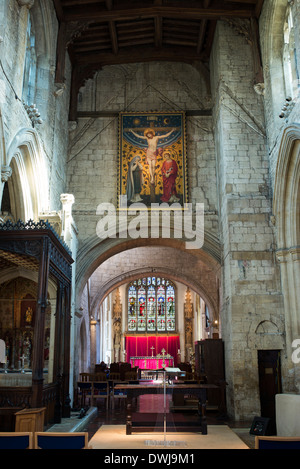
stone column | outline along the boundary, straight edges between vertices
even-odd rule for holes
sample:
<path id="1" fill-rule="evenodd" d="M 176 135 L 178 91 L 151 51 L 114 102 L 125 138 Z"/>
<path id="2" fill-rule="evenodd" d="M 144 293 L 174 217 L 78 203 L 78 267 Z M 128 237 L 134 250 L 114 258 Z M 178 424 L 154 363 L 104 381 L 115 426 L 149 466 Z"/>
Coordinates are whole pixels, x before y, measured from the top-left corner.
<path id="1" fill-rule="evenodd" d="M 97 354 L 96 353 L 96 345 L 97 341 L 96 341 L 97 321 L 93 319 L 91 319 L 90 324 L 90 348 L 91 352 L 90 353 L 90 368 L 92 373 L 93 373 L 95 369 L 96 359 Z"/>
<path id="2" fill-rule="evenodd" d="M 269 163 L 266 141 L 264 119 L 263 96 L 256 93 L 253 86 L 256 78 L 254 69 L 252 44 L 233 26 L 219 21 L 216 31 L 211 59 L 212 88 L 215 105 L 213 111 L 219 190 L 220 236 L 223 247 L 222 292 L 223 303 L 221 307 L 220 317 L 222 326 L 222 336 L 225 346 L 225 363 L 228 405 L 228 412 L 234 419 L 250 419 L 260 414 L 260 401 L 258 377 L 258 360 L 254 334 L 259 323 L 272 315 L 273 322 L 277 324 L 282 313 L 282 304 L 278 268 L 275 263 L 273 250 L 275 245 L 273 227 L 270 221 L 271 209 L 271 196 L 268 189 L 269 179 Z"/>

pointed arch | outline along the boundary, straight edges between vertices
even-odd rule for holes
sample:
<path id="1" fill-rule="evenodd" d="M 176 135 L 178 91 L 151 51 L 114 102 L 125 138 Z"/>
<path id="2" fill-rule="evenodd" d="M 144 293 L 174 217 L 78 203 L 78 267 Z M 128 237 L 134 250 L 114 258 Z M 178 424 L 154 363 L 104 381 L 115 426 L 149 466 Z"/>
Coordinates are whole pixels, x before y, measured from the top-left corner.
<path id="1" fill-rule="evenodd" d="M 47 173 L 46 160 L 43 149 L 38 136 L 35 130 L 26 128 L 20 130 L 9 145 L 7 152 L 7 161 L 12 171 L 12 175 L 8 182 L 11 199 L 12 212 L 15 219 L 21 219 L 26 222 L 30 219 L 37 220 L 40 214 L 48 208 L 49 181 Z"/>
<path id="2" fill-rule="evenodd" d="M 279 249 L 288 249 L 300 245 L 300 175 L 300 124 L 293 124 L 284 130 L 279 150 L 275 182 L 273 206 L 274 214 L 276 218 L 277 234 L 277 243 Z"/>
<path id="3" fill-rule="evenodd" d="M 291 359 L 293 340 L 299 337 L 300 331 L 300 316 L 299 312 L 300 296 L 299 280 L 300 276 L 300 235 L 299 231 L 300 225 L 300 124 L 293 124 L 284 130 L 279 151 L 275 183 L 273 207 L 276 222 L 277 240 L 277 247 L 276 256 L 280 265 L 283 300 L 284 304 L 286 339 L 287 361 L 287 365 L 285 369 L 286 377 L 286 389 L 290 392 L 298 389 L 297 381 L 297 375 L 298 371 Z"/>

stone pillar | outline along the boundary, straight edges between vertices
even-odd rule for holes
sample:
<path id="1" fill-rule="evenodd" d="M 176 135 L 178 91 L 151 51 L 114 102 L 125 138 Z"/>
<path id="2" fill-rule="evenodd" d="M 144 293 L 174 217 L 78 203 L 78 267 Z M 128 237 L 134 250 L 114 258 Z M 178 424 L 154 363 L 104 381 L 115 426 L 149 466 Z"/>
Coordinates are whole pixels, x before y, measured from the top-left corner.
<path id="1" fill-rule="evenodd" d="M 284 382 L 283 391 L 289 393 L 293 392 L 300 393 L 300 366 L 298 362 L 293 361 L 293 342 L 300 339 L 300 319 L 299 315 L 300 293 L 300 246 L 296 246 L 288 249 L 281 249 L 277 251 L 276 255 L 281 267 L 282 290 L 284 294 L 285 325 L 286 329 L 286 354 L 284 374 Z"/>
<path id="2" fill-rule="evenodd" d="M 123 357 L 121 357 L 121 350 L 122 328 L 122 307 L 119 287 L 116 291 L 116 296 L 114 304 L 112 313 L 114 342 L 114 358 L 115 362 L 122 361 Z"/>
<path id="3" fill-rule="evenodd" d="M 96 360 L 97 353 L 96 355 L 96 343 L 97 345 L 96 335 L 97 327 L 96 329 L 97 323 L 97 321 L 93 319 L 91 319 L 90 324 L 90 351 L 91 349 L 90 356 L 90 366 L 91 372 L 94 372 L 95 368 Z"/>
<path id="4" fill-rule="evenodd" d="M 274 238 L 273 227 L 270 221 L 271 209 L 271 196 L 268 189 L 269 177 L 269 165 L 264 122 L 263 96 L 254 91 L 255 78 L 252 43 L 231 25 L 219 21 L 216 31 L 211 59 L 211 70 L 214 105 L 213 111 L 219 190 L 220 236 L 223 247 L 222 292 L 223 303 L 221 306 L 220 317 L 225 348 L 225 363 L 228 405 L 228 413 L 237 420 L 250 419 L 260 414 L 260 401 L 258 377 L 258 360 L 254 337 L 258 324 L 271 314 L 275 325 L 282 313 L 282 306 L 278 268 L 274 261 Z"/>

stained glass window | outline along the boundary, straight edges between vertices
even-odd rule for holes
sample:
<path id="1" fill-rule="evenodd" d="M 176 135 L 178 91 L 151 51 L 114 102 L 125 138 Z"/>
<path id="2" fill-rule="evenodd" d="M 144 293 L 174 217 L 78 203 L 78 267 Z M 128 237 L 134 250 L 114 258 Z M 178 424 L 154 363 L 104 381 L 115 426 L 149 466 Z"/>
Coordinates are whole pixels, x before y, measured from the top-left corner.
<path id="1" fill-rule="evenodd" d="M 146 277 L 135 280 L 129 284 L 128 293 L 128 331 L 133 332 L 161 332 L 176 331 L 175 305 L 175 288 L 172 282 L 166 279 L 158 277 Z"/>

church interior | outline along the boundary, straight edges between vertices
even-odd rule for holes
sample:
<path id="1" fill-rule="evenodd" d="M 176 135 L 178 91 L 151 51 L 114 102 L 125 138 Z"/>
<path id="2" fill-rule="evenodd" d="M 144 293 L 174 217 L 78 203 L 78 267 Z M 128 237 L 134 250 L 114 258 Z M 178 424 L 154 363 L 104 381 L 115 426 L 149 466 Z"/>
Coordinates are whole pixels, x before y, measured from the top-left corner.
<path id="1" fill-rule="evenodd" d="M 152 447 L 239 449 L 300 447 L 300 95 L 300 2 L 292 0 L 2 0 L 0 4 L 0 448 L 18 447 L 17 437 L 27 438 L 25 448 L 77 445 L 97 449 L 148 449 Z"/>

